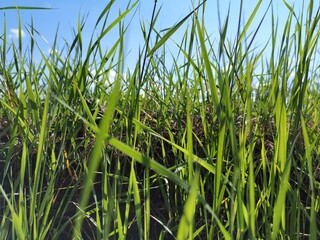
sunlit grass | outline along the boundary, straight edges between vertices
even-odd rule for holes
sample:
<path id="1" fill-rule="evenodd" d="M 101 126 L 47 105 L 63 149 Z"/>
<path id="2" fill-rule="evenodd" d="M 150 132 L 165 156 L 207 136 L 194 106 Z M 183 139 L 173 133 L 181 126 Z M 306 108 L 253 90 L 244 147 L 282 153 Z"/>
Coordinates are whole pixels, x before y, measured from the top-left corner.
<path id="1" fill-rule="evenodd" d="M 0 239 L 225 239 L 290 239 L 305 238 L 316 239 L 320 237 L 319 198 L 318 193 L 320 185 L 319 113 L 320 101 L 317 63 L 320 9 L 314 9 L 314 1 L 309 1 L 305 12 L 299 14 L 287 3 L 288 17 L 283 29 L 279 28 L 270 4 L 263 15 L 257 16 L 262 4 L 260 0 L 244 24 L 239 20 L 236 37 L 229 40 L 230 16 L 220 19 L 218 42 L 211 39 L 203 19 L 207 10 L 205 3 L 199 5 L 169 30 L 163 31 L 154 28 L 160 13 L 156 4 L 149 24 L 141 23 L 141 33 L 144 37 L 136 67 L 131 71 L 125 69 L 126 27 L 123 20 L 139 5 L 137 0 L 114 19 L 108 19 L 115 1 L 110 1 L 97 19 L 95 29 L 101 34 L 89 36 L 89 46 L 83 45 L 85 22 L 79 18 L 73 41 L 66 44 L 62 51 L 52 51 L 48 57 L 39 46 L 35 36 L 43 37 L 30 23 L 28 30 L 31 42 L 22 41 L 20 19 L 18 19 L 20 33 L 17 43 L 8 41 L 6 29 L 6 19 L 3 20 L 4 31 L 1 35 L 0 58 Z M 261 25 L 269 15 L 272 21 L 270 40 L 260 48 L 254 48 L 257 33 L 262 31 Z M 167 45 L 176 32 L 189 24 L 181 40 L 175 43 L 177 56 L 168 54 Z M 118 29 L 118 39 L 106 49 L 101 42 L 113 29 Z M 55 49 L 59 38 L 58 31 L 51 49 Z M 39 62 L 33 61 L 36 51 L 42 57 Z M 258 26 L 253 25 L 254 19 L 258 20 Z M 239 8 L 240 19 L 244 11 Z"/>

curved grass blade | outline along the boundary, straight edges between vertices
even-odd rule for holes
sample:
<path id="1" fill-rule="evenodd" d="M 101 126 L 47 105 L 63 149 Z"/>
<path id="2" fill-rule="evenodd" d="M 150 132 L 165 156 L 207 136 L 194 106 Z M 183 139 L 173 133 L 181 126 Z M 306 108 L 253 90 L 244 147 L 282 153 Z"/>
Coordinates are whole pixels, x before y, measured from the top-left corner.
<path id="1" fill-rule="evenodd" d="M 0 184 L 0 192 L 5 199 L 9 207 L 12 217 L 12 224 L 17 235 L 21 240 L 25 239 L 25 235 L 23 230 L 22 227 L 22 215 L 17 215 L 16 211 L 15 213 L 14 205 L 13 207 L 5 192 L 2 186 Z"/>
<path id="2" fill-rule="evenodd" d="M 113 120 L 114 110 L 117 103 L 120 91 L 120 86 L 121 78 L 119 74 L 115 81 L 115 85 L 113 90 L 109 98 L 108 107 L 103 117 L 97 133 L 96 139 L 93 150 L 90 155 L 88 170 L 84 188 L 82 192 L 80 204 L 79 208 L 82 210 L 86 207 L 95 176 L 95 173 L 100 161 L 102 153 L 102 149 L 104 148 L 105 142 L 106 137 L 108 136 L 109 128 Z M 78 238 L 83 219 L 83 215 L 79 214 L 78 218 L 76 219 L 75 228 L 73 234 L 73 238 Z"/>
<path id="3" fill-rule="evenodd" d="M 133 158 L 140 163 L 150 168 L 159 174 L 166 177 L 173 182 L 184 189 L 189 192 L 190 188 L 189 184 L 184 181 L 171 171 L 167 168 L 154 160 L 148 157 L 137 151 L 131 147 L 112 137 L 108 136 L 106 141 L 117 149 L 129 156 Z M 202 198 L 199 193 L 197 196 L 198 199 L 208 212 L 211 213 L 213 217 L 217 223 L 225 239 L 231 239 L 230 235 L 223 225 L 218 217 L 206 201 Z"/>
<path id="4" fill-rule="evenodd" d="M 199 9 L 206 1 L 207 0 L 205 0 L 192 11 L 185 17 L 179 22 L 176 25 L 169 29 L 167 33 L 162 37 L 160 41 L 156 43 L 156 44 L 148 53 L 147 57 L 149 57 L 158 49 L 181 27 L 183 23 Z"/>

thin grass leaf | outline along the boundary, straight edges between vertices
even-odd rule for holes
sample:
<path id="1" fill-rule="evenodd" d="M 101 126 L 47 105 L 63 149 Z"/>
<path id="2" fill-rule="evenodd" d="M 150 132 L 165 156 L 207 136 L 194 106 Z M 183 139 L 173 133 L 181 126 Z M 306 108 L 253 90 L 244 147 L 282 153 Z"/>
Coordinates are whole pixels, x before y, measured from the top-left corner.
<path id="1" fill-rule="evenodd" d="M 55 8 L 40 7 L 28 6 L 9 6 L 5 7 L 0 7 L 0 11 L 9 10 L 54 10 Z"/>
<path id="2" fill-rule="evenodd" d="M 303 138 L 304 139 L 306 152 L 305 153 L 305 158 L 307 162 L 308 166 L 308 175 L 310 183 L 311 193 L 311 198 L 310 219 L 310 239 L 314 239 L 313 240 L 317 239 L 317 221 L 316 216 L 317 212 L 315 208 L 316 203 L 316 195 L 314 174 L 311 153 L 312 149 L 316 149 L 315 148 L 316 141 L 312 143 L 310 143 L 306 125 L 305 121 L 303 117 L 301 117 L 301 121 Z"/>
<path id="3" fill-rule="evenodd" d="M 15 210 L 7 196 L 7 195 L 4 190 L 1 184 L 0 187 L 0 191 L 2 195 L 7 203 L 10 210 L 10 212 L 12 216 L 12 224 L 15 231 L 19 239 L 25 239 L 26 237 L 23 230 L 22 225 L 23 227 L 22 216 L 17 215 L 17 214 L 15 211 Z"/>
<path id="4" fill-rule="evenodd" d="M 277 239 L 279 236 L 280 227 L 281 223 L 281 221 L 284 227 L 283 218 L 283 214 L 285 214 L 286 209 L 282 208 L 285 204 L 287 192 L 290 186 L 289 181 L 291 165 L 291 161 L 287 161 L 283 172 L 281 175 L 281 180 L 279 189 L 274 207 L 273 218 L 273 227 L 271 237 L 271 239 Z"/>
<path id="5" fill-rule="evenodd" d="M 198 188 L 199 180 L 199 172 L 196 172 L 196 173 L 192 182 L 190 186 L 190 190 L 189 195 L 184 206 L 184 209 L 182 217 L 178 228 L 177 239 L 192 239 L 193 235 L 194 221 L 194 216 L 196 208 L 197 202 L 196 203 L 197 197 Z"/>
<path id="6" fill-rule="evenodd" d="M 115 81 L 115 85 L 109 99 L 108 108 L 103 117 L 98 131 L 94 147 L 91 153 L 89 162 L 88 171 L 86 179 L 86 183 L 83 190 L 80 204 L 79 208 L 84 209 L 88 201 L 89 194 L 95 177 L 95 173 L 101 158 L 102 151 L 104 147 L 105 141 L 108 134 L 110 125 L 113 120 L 114 111 L 118 98 L 120 90 L 120 83 L 121 79 L 119 74 Z M 82 224 L 83 218 L 80 214 L 76 221 L 76 225 L 74 231 L 74 237 L 77 237 L 80 230 Z"/>
<path id="7" fill-rule="evenodd" d="M 29 219 L 30 223 L 31 223 L 35 222 L 35 218 L 36 218 L 35 214 L 37 211 L 37 206 L 39 189 L 40 181 L 41 167 L 43 166 L 41 162 L 47 131 L 47 121 L 49 109 L 50 90 L 50 84 L 48 87 L 44 104 L 44 108 L 41 121 L 41 125 L 39 138 L 39 142 L 37 152 L 35 167 L 34 173 L 34 177 L 32 189 L 32 194 L 30 206 L 30 215 Z M 38 233 L 34 232 L 34 236 L 36 237 Z"/>
<path id="8" fill-rule="evenodd" d="M 215 79 L 213 76 L 212 68 L 211 67 L 211 63 L 209 59 L 208 53 L 204 39 L 204 33 L 201 29 L 201 27 L 199 22 L 196 18 L 196 23 L 198 34 L 199 39 L 200 43 L 201 51 L 204 62 L 205 70 L 206 68 L 206 73 L 208 77 L 208 80 L 210 88 L 210 97 L 212 97 L 213 105 L 214 103 L 214 108 L 217 108 L 219 101 L 218 93 L 216 84 Z"/>
<path id="9" fill-rule="evenodd" d="M 257 13 L 257 12 L 259 9 L 262 2 L 262 0 L 258 0 L 260 1 L 255 5 L 255 7 L 250 16 L 248 20 L 247 20 L 243 30 L 240 35 L 238 39 L 238 43 L 242 42 L 243 39 L 249 28 Z M 271 4 L 271 1 L 270 2 Z"/>
<path id="10" fill-rule="evenodd" d="M 133 189 L 131 190 L 133 194 L 136 217 L 137 218 L 138 232 L 139 239 L 143 239 L 143 231 L 142 216 L 142 212 L 141 207 L 142 209 L 141 202 L 140 193 L 138 185 L 134 167 L 134 161 L 132 161 L 131 168 L 129 184 L 129 189 Z"/>
<path id="11" fill-rule="evenodd" d="M 187 15 L 180 21 L 175 25 L 169 29 L 167 33 L 159 40 L 153 48 L 149 50 L 147 57 L 149 57 L 157 50 L 176 32 L 183 24 L 189 18 L 207 1 L 205 0 L 200 4 L 192 11 Z"/>
<path id="12" fill-rule="evenodd" d="M 178 177 L 177 175 L 173 173 L 165 167 L 157 162 L 145 156 L 118 140 L 114 138 L 109 136 L 108 138 L 108 142 L 113 146 L 127 155 L 133 158 L 140 163 L 150 168 L 155 171 L 161 175 L 165 176 L 177 184 L 184 189 L 187 190 L 189 189 L 189 185 Z M 229 234 L 224 227 L 219 219 L 211 208 L 206 202 L 200 195 L 198 195 L 198 199 L 204 206 L 213 216 L 220 228 L 223 234 L 226 239 L 230 239 L 230 235 Z"/>

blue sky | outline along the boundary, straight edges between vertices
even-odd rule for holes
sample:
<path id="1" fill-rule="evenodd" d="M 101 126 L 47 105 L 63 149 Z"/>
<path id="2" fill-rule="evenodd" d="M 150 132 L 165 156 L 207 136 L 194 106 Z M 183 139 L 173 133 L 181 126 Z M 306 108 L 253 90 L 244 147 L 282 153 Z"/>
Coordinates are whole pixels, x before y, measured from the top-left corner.
<path id="1" fill-rule="evenodd" d="M 22 24 L 24 41 L 28 42 L 28 34 L 25 29 L 30 23 L 31 16 L 33 19 L 35 28 L 48 42 L 48 44 L 39 38 L 38 40 L 43 52 L 49 52 L 59 25 L 60 47 L 62 47 L 65 41 L 70 43 L 73 38 L 72 29 L 77 29 L 78 16 L 82 17 L 87 16 L 86 22 L 86 26 L 83 32 L 83 38 L 86 39 L 85 36 L 91 37 L 96 20 L 106 5 L 106 1 L 92 0 L 56 0 L 52 1 L 26 0 L 19 0 L 11 1 L 0 0 L 0 7 L 4 7 L 17 5 L 24 6 L 32 6 L 53 8 L 52 10 L 24 11 L 20 12 Z M 140 29 L 139 21 L 150 21 L 154 0 L 141 0 L 136 9 L 136 15 L 130 15 L 127 19 L 127 23 L 132 19 L 130 27 L 126 37 L 125 44 L 127 55 L 126 61 L 128 66 L 132 66 L 138 57 L 138 53 L 139 45 L 142 46 L 143 42 Z M 159 17 L 157 25 L 157 29 L 163 29 L 171 27 L 189 13 L 192 8 L 192 0 L 158 0 L 157 6 L 162 8 Z M 217 0 L 208 0 L 206 8 L 206 23 L 207 31 L 212 34 L 213 38 L 219 39 L 217 9 Z M 5 15 L 7 23 L 7 34 L 12 40 L 16 39 L 18 24 L 18 14 L 16 10 L 8 10 L 4 11 L 0 11 L 0 23 L 2 23 Z M 230 16 L 230 27 L 229 36 L 234 38 L 238 17 L 239 1 L 231 1 Z M 256 40 L 255 45 L 257 46 L 261 45 L 267 41 L 270 34 L 271 24 L 270 18 L 271 13 L 269 13 Z M 279 20 L 280 30 L 288 15 L 288 11 L 282 0 L 276 0 L 274 3 L 275 14 Z M 124 10 L 130 0 L 117 0 L 113 6 L 109 20 L 117 18 L 119 10 Z M 257 5 L 258 0 L 244 0 L 244 16 L 247 20 L 256 3 Z M 220 14 L 222 19 L 225 19 L 230 1 L 220 0 Z M 258 21 L 266 9 L 269 1 L 263 1 L 253 26 L 252 31 L 256 25 L 257 27 Z M 295 9 L 300 13 L 302 1 L 286 0 L 290 5 L 295 3 Z M 112 41 L 117 38 L 117 31 L 109 33 L 108 38 L 105 42 Z M 171 37 L 178 43 L 182 36 L 183 29 Z M 3 32 L 3 24 L 0 24 L 0 37 Z"/>

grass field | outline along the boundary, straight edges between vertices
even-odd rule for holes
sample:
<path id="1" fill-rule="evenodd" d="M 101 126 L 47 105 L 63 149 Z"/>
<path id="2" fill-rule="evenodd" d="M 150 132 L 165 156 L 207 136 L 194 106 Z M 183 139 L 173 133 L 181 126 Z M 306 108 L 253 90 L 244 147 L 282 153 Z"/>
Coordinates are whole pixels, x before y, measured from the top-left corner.
<path id="1" fill-rule="evenodd" d="M 254 48 L 256 33 L 262 30 L 259 25 L 252 30 L 252 19 L 264 22 L 264 16 L 256 16 L 261 0 L 243 25 L 239 20 L 236 39 L 228 39 L 227 34 L 230 18 L 222 18 L 216 43 L 209 37 L 202 15 L 209 10 L 204 3 L 166 32 L 153 28 L 158 12 L 155 8 L 149 24 L 141 23 L 141 34 L 144 34 L 139 60 L 131 71 L 124 68 L 125 28 L 123 20 L 137 5 L 133 4 L 116 19 L 107 19 L 108 12 L 112 10 L 112 0 L 97 18 L 97 26 L 102 26 L 100 34 L 90 36 L 90 46 L 82 45 L 84 22 L 79 21 L 73 42 L 65 45 L 61 52 L 53 51 L 49 56 L 40 49 L 34 37 L 40 34 L 30 23 L 30 42 L 22 41 L 21 33 L 17 44 L 9 40 L 5 29 L 0 37 L 0 239 L 304 239 L 320 239 L 319 197 L 320 179 L 320 104 L 318 55 L 320 9 L 314 9 L 314 1 L 310 0 L 305 12 L 298 14 L 288 5 L 288 17 L 283 29 L 278 28 L 276 19 L 270 7 L 264 11 L 272 20 L 270 40 L 260 48 Z M 166 47 L 174 33 L 189 24 L 181 41 L 176 44 L 177 57 L 169 55 Z M 112 29 L 119 29 L 119 39 L 106 50 L 101 43 Z M 41 52 L 41 61 L 34 62 L 35 52 Z M 56 49 L 58 33 L 51 49 Z M 3 23 L 6 30 L 5 17 Z"/>

